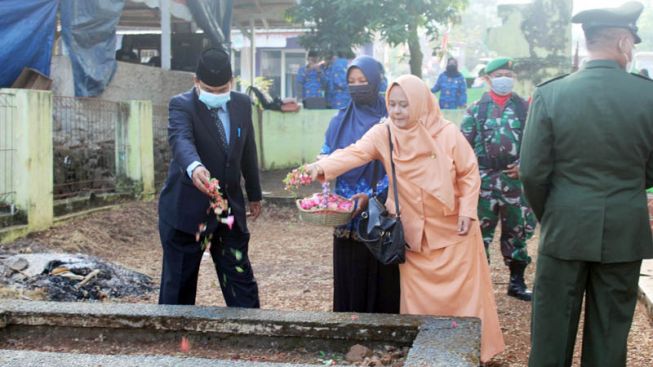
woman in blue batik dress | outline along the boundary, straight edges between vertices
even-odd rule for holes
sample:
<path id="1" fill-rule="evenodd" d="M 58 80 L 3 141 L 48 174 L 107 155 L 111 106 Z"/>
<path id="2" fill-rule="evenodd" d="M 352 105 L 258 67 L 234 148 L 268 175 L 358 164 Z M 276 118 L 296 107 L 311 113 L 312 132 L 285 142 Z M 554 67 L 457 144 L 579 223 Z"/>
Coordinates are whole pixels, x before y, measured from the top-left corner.
<path id="1" fill-rule="evenodd" d="M 310 98 L 320 98 L 324 97 L 324 90 L 323 86 L 324 82 L 324 73 L 321 66 L 318 62 L 318 53 L 312 49 L 308 54 L 307 60 L 307 64 L 300 67 L 297 73 L 297 77 L 296 81 L 297 85 L 297 96 L 300 101 Z"/>
<path id="2" fill-rule="evenodd" d="M 440 92 L 439 101 L 440 109 L 461 109 L 466 107 L 467 101 L 467 90 L 465 78 L 458 70 L 458 61 L 454 58 L 449 58 L 447 64 L 446 71 L 440 74 L 435 84 L 431 90 L 432 93 Z"/>
<path id="3" fill-rule="evenodd" d="M 326 95 L 328 107 L 332 109 L 342 109 L 348 106 L 351 100 L 347 87 L 348 63 L 346 56 L 346 52 L 338 52 L 337 57 L 334 57 L 325 72 L 326 83 L 327 85 Z"/>
<path id="4" fill-rule="evenodd" d="M 355 215 L 351 222 L 334 230 L 333 256 L 334 260 L 334 296 L 333 311 L 341 312 L 398 313 L 400 294 L 398 265 L 384 265 L 379 263 L 356 234 L 355 230 L 361 215 Z M 347 79 L 351 100 L 345 108 L 341 109 L 331 121 L 325 136 L 325 143 L 320 154 L 327 155 L 336 150 L 346 147 L 360 139 L 369 129 L 387 115 L 385 102 L 379 94 L 380 85 L 382 81 L 382 69 L 379 62 L 369 56 L 362 56 L 355 59 L 347 70 Z M 375 161 L 339 176 L 336 181 L 335 192 L 342 196 L 358 200 L 359 211 L 366 206 L 371 193 L 375 164 L 378 174 L 377 192 L 387 196 L 388 180 L 382 165 Z"/>

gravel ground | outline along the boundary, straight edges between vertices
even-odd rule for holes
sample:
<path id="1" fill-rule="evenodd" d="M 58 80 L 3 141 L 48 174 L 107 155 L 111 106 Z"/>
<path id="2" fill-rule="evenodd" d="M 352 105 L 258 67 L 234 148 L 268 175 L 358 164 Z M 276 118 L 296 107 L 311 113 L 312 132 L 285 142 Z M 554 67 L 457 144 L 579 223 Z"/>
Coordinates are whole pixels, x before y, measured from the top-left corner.
<path id="1" fill-rule="evenodd" d="M 268 206 L 259 220 L 250 224 L 251 237 L 250 246 L 250 256 L 259 286 L 262 307 L 266 309 L 330 311 L 332 299 L 332 274 L 331 229 L 312 226 L 297 221 L 295 210 Z M 157 284 L 160 273 L 162 253 L 157 228 L 156 203 L 133 202 L 109 210 L 101 211 L 60 224 L 50 230 L 38 233 L 3 246 L 3 251 L 24 252 L 61 251 L 94 255 L 152 276 Z M 529 347 L 530 304 L 505 296 L 508 279 L 508 269 L 502 264 L 498 244 L 493 244 L 492 259 L 493 281 L 500 319 L 507 346 L 506 351 L 494 359 L 488 366 L 526 366 Z M 629 339 L 628 367 L 647 367 L 653 365 L 653 325 L 642 306 L 638 305 Z M 201 266 L 197 305 L 224 305 L 210 257 L 206 255 Z M 110 302 L 137 302 L 156 303 L 158 294 L 154 292 L 143 296 L 126 299 L 111 299 Z M 528 244 L 532 255 L 536 254 L 537 237 Z M 527 268 L 527 282 L 531 285 L 534 267 Z M 0 297 L 10 297 L 12 292 L 0 292 Z M 577 357 L 574 365 L 580 364 Z"/>

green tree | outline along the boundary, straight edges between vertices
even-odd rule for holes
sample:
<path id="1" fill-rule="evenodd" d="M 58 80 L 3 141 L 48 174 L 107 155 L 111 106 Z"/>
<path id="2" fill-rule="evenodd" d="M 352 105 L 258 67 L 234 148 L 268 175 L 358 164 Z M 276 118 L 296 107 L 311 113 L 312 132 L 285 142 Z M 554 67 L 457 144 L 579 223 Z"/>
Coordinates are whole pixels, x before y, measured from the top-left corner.
<path id="1" fill-rule="evenodd" d="M 460 21 L 460 15 L 467 4 L 467 0 L 409 0 L 405 1 L 387 0 L 378 1 L 372 28 L 379 31 L 382 38 L 392 46 L 396 46 L 404 43 L 408 45 L 410 56 L 410 65 L 411 73 L 421 78 L 422 74 L 422 67 L 423 53 L 420 46 L 418 29 L 424 28 L 431 40 L 435 40 L 439 37 L 441 28 Z"/>
<path id="2" fill-rule="evenodd" d="M 352 48 L 370 42 L 373 38 L 373 31 L 370 27 L 370 23 L 367 17 L 367 9 L 375 4 L 373 0 L 334 0 L 330 1 L 318 0 L 302 0 L 298 5 L 290 9 L 286 14 L 291 22 L 304 24 L 309 30 L 300 37 L 300 42 L 304 48 L 316 50 L 323 55 L 333 55 L 339 52 L 351 52 Z"/>
<path id="3" fill-rule="evenodd" d="M 328 2 L 321 0 L 303 0 L 288 12 L 290 19 L 296 22 L 302 22 L 310 28 L 309 32 L 300 39 L 306 48 L 316 48 L 322 51 L 335 52 L 369 42 L 375 32 L 379 32 L 380 36 L 392 46 L 407 44 L 410 54 L 411 74 L 421 77 L 423 55 L 419 41 L 419 29 L 424 28 L 431 39 L 436 40 L 440 33 L 440 27 L 459 21 L 459 15 L 467 4 L 467 0 L 408 0 L 404 1 L 388 0 L 333 0 Z"/>
<path id="4" fill-rule="evenodd" d="M 461 22 L 454 27 L 449 35 L 449 42 L 452 44 L 458 44 L 464 49 L 465 61 L 465 66 L 471 70 L 475 66 L 484 58 L 491 56 L 492 53 L 487 44 L 487 34 L 489 28 L 500 25 L 501 21 L 497 13 L 497 0 L 470 0 L 465 12 L 461 16 Z"/>

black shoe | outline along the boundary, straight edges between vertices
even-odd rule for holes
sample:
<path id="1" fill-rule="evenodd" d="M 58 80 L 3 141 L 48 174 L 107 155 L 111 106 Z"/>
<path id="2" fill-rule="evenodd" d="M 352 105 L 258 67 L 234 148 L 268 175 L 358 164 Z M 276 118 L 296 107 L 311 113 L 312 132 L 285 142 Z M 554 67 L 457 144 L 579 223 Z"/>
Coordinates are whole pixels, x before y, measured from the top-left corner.
<path id="1" fill-rule="evenodd" d="M 532 299 L 532 293 L 526 286 L 524 279 L 524 273 L 525 269 L 528 264 L 523 262 L 514 262 L 514 261 L 510 263 L 510 282 L 508 286 L 507 295 L 518 299 L 524 301 L 530 302 Z"/>

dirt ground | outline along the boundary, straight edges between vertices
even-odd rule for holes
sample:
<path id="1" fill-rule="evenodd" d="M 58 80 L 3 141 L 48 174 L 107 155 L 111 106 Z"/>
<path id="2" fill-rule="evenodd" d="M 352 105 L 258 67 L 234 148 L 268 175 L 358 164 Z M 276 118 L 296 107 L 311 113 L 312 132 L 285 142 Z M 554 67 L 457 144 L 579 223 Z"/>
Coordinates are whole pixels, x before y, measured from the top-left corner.
<path id="1" fill-rule="evenodd" d="M 268 206 L 259 220 L 250 224 L 251 237 L 250 248 L 250 257 L 259 286 L 262 308 L 288 310 L 330 311 L 332 299 L 332 265 L 331 232 L 329 228 L 310 226 L 298 221 L 294 209 Z M 47 231 L 35 234 L 2 247 L 2 252 L 35 252 L 48 251 L 79 252 L 97 256 L 152 276 L 157 284 L 160 273 L 162 252 L 157 229 L 156 203 L 132 202 L 112 209 L 97 212 L 62 223 Z M 526 366 L 529 348 L 530 304 L 505 296 L 508 279 L 508 270 L 502 263 L 497 243 L 492 252 L 492 268 L 494 288 L 501 323 L 507 347 L 506 351 L 495 358 L 488 366 Z M 653 325 L 642 306 L 638 305 L 629 339 L 628 367 L 647 367 L 653 365 Z M 210 257 L 205 255 L 200 274 L 197 305 L 224 305 Z M 108 300 L 112 302 L 137 302 L 156 303 L 158 294 L 154 292 L 137 298 Z M 527 268 L 527 283 L 532 284 L 534 266 Z M 531 254 L 535 257 L 537 238 L 530 241 Z"/>
<path id="2" fill-rule="evenodd" d="M 373 356 L 351 361 L 347 361 L 347 346 L 342 349 L 334 348 L 327 352 L 311 347 L 298 347 L 290 345 L 283 346 L 277 341 L 262 342 L 249 340 L 223 340 L 196 338 L 183 336 L 180 340 L 163 334 L 145 339 L 130 338 L 129 334 L 113 333 L 99 333 L 95 331 L 81 331 L 72 338 L 69 331 L 58 333 L 47 332 L 41 328 L 26 334 L 15 334 L 10 337 L 0 339 L 0 349 L 23 350 L 62 353 L 140 355 L 149 355 L 204 358 L 219 360 L 233 360 L 255 362 L 269 362 L 318 365 L 332 365 L 375 366 L 380 364 L 368 362 L 377 361 L 388 367 L 400 367 L 404 365 L 406 355 L 410 348 L 387 344 L 373 346 L 369 349 L 358 344 L 358 355 L 362 357 L 367 350 Z"/>

